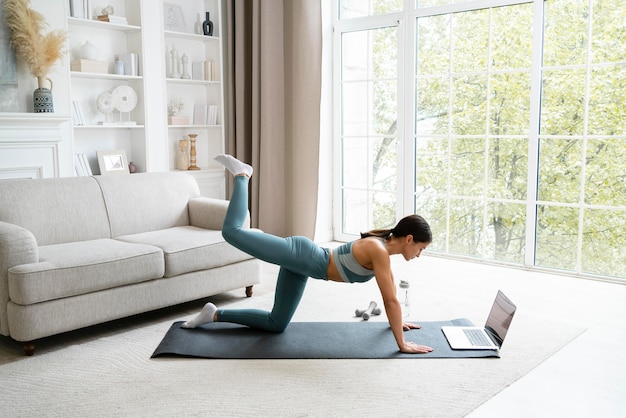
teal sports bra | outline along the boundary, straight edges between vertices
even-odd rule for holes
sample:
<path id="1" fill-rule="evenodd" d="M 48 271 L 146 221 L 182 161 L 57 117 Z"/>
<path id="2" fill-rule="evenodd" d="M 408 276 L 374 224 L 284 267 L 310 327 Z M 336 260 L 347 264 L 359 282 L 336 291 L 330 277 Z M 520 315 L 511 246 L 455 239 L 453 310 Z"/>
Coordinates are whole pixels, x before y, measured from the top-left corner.
<path id="1" fill-rule="evenodd" d="M 352 245 L 354 241 L 352 241 L 335 248 L 332 251 L 336 266 L 339 273 L 344 282 L 353 283 L 357 282 L 359 283 L 366 282 L 374 277 L 374 271 L 366 268 L 362 266 L 357 262 L 352 253 Z"/>

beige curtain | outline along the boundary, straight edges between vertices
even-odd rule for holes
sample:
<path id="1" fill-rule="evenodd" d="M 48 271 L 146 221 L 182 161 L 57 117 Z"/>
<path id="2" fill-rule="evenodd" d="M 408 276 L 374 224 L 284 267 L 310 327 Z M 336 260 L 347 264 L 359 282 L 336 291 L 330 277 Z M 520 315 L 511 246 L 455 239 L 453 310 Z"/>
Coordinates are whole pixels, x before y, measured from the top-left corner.
<path id="1" fill-rule="evenodd" d="M 320 117 L 322 36 L 321 31 L 321 3 L 315 0 L 227 0 L 225 26 L 228 79 L 227 97 L 228 107 L 227 117 L 228 129 L 227 152 L 253 165 L 255 172 L 251 180 L 250 205 L 253 226 L 280 236 L 301 235 L 313 238 L 315 230 L 318 184 Z"/>

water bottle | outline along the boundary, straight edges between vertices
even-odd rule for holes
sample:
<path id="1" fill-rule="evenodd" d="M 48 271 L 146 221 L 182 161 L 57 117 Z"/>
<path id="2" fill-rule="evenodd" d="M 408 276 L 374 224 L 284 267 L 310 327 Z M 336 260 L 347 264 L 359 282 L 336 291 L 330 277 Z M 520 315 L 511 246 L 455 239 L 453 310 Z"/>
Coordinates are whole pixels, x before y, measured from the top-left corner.
<path id="1" fill-rule="evenodd" d="M 410 291 L 409 293 L 410 287 L 409 282 L 405 280 L 401 280 L 399 287 L 399 293 L 398 298 L 400 301 L 402 309 L 402 314 L 403 318 L 407 318 L 410 314 Z"/>

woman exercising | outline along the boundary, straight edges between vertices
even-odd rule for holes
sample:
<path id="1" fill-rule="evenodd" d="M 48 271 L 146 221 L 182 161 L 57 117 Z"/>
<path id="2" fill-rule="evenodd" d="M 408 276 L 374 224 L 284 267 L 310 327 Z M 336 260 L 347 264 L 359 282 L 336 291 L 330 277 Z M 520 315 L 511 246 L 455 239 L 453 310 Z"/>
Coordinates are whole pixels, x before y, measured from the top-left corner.
<path id="1" fill-rule="evenodd" d="M 332 250 L 322 248 L 306 237 L 298 236 L 283 238 L 243 227 L 248 211 L 248 184 L 253 168 L 229 155 L 220 155 L 214 158 L 235 176 L 235 185 L 224 222 L 222 234 L 227 242 L 258 259 L 280 266 L 276 287 L 274 305 L 271 312 L 255 309 L 219 309 L 212 303 L 207 303 L 195 318 L 182 324 L 182 328 L 194 328 L 209 322 L 223 322 L 234 323 L 274 332 L 284 331 L 294 314 L 302 296 L 309 277 L 348 283 L 365 282 L 375 277 L 380 290 L 391 329 L 401 353 L 429 353 L 432 348 L 404 340 L 403 330 L 418 329 L 419 325 L 403 323 L 400 303 L 397 298 L 390 262 L 390 255 L 400 254 L 408 261 L 418 256 L 433 240 L 428 222 L 418 215 L 410 215 L 400 220 L 393 229 L 375 230 L 360 234 L 362 238 L 342 245 Z"/>

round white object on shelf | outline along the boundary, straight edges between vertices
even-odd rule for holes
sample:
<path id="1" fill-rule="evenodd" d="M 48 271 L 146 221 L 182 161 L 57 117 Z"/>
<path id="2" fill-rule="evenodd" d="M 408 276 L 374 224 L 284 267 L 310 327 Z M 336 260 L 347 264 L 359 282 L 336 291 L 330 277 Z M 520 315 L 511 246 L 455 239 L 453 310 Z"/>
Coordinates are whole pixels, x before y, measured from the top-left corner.
<path id="1" fill-rule="evenodd" d="M 104 91 L 98 96 L 97 101 L 97 107 L 99 111 L 105 114 L 112 113 L 115 108 L 114 100 L 112 95 L 110 91 Z"/>
<path id="2" fill-rule="evenodd" d="M 81 59 L 93 60 L 97 60 L 99 54 L 98 49 L 98 48 L 89 41 L 87 41 L 80 47 L 79 51 Z"/>
<path id="3" fill-rule="evenodd" d="M 130 86 L 122 85 L 113 89 L 112 94 L 114 105 L 117 110 L 121 112 L 130 112 L 136 107 L 137 103 L 137 94 Z"/>

